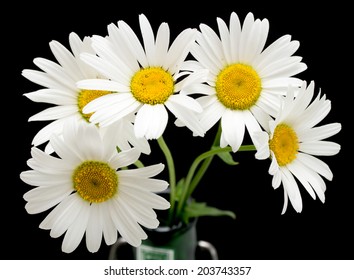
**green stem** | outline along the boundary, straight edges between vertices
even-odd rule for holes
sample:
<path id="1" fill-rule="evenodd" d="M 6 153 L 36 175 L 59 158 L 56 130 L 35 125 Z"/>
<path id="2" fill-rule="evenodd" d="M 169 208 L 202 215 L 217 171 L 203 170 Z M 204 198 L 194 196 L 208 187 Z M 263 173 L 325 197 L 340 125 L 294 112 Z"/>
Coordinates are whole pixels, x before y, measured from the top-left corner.
<path id="1" fill-rule="evenodd" d="M 213 157 L 219 153 L 224 152 L 228 152 L 232 151 L 231 147 L 226 147 L 224 148 L 219 148 L 207 151 L 198 156 L 194 161 L 191 166 L 187 175 L 185 183 L 185 187 L 181 197 L 180 202 L 178 205 L 176 216 L 180 217 L 185 206 L 187 200 L 191 195 L 204 174 L 205 174 L 206 170 L 210 163 Z M 252 151 L 256 150 L 254 145 L 244 145 L 239 148 L 238 152 L 239 151 Z M 202 161 L 206 162 L 201 168 L 194 180 L 193 179 L 194 174 L 198 166 Z"/>
<path id="2" fill-rule="evenodd" d="M 228 147 L 224 148 L 216 149 L 214 154 L 209 156 L 207 153 L 201 154 L 203 155 L 206 157 L 207 157 L 204 161 L 197 174 L 192 181 L 189 186 L 188 190 L 187 197 L 190 197 L 198 184 L 205 173 L 206 171 L 206 167 L 204 170 L 204 163 L 208 162 L 208 167 L 213 157 L 219 153 L 220 152 L 229 152 L 232 150 L 231 147 Z M 240 147 L 238 151 L 240 152 L 243 151 L 255 151 L 256 149 L 254 145 L 244 145 Z"/>
<path id="3" fill-rule="evenodd" d="M 200 162 L 221 152 L 226 152 L 232 150 L 228 147 L 224 148 L 221 148 L 212 150 L 205 152 L 197 157 L 192 164 L 187 175 L 184 186 L 183 192 L 178 205 L 176 216 L 179 217 L 181 214 L 184 207 L 189 196 L 193 191 L 194 190 L 190 190 L 190 184 L 194 174 Z"/>
<path id="4" fill-rule="evenodd" d="M 202 165 L 199 169 L 197 173 L 194 177 L 190 184 L 189 188 L 195 189 L 195 188 L 203 177 L 211 163 L 214 157 L 215 156 L 211 156 L 209 157 L 203 161 Z M 213 143 L 211 147 L 212 148 L 216 146 L 219 146 L 221 133 L 221 124 L 219 124 L 218 130 L 215 136 Z M 189 195 L 186 196 L 189 197 Z"/>
<path id="5" fill-rule="evenodd" d="M 165 156 L 169 174 L 169 178 L 170 196 L 170 204 L 169 215 L 169 219 L 168 223 L 170 223 L 172 218 L 174 214 L 175 208 L 176 185 L 176 178 L 174 161 L 171 153 L 162 135 L 161 137 L 157 139 L 157 141 L 161 149 Z"/>
<path id="6" fill-rule="evenodd" d="M 138 160 L 133 164 L 137 167 L 140 168 L 144 167 L 144 164 L 139 160 Z"/>
<path id="7" fill-rule="evenodd" d="M 198 171 L 197 175 L 196 175 L 191 183 L 194 187 L 194 189 L 204 175 L 206 171 L 211 163 L 213 158 L 213 156 L 210 157 L 206 159 L 205 159 L 201 167 Z M 189 196 L 188 193 L 190 193 L 189 189 L 191 184 L 187 181 L 186 181 L 184 185 L 183 191 L 179 205 L 180 205 L 177 211 L 177 218 L 181 212 Z M 213 143 L 211 147 L 219 145 L 219 141 L 221 134 L 221 124 L 219 124 L 217 133 L 216 134 Z M 187 180 L 191 180 L 192 180 L 193 176 L 195 170 L 193 170 L 194 168 L 193 164 L 192 164 L 187 175 Z"/>

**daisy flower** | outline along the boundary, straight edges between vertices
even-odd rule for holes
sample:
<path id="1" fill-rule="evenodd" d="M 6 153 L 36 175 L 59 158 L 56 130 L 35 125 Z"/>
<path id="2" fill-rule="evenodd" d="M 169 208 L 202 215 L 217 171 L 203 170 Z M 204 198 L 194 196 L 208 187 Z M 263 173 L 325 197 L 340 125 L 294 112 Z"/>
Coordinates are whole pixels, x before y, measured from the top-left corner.
<path id="1" fill-rule="evenodd" d="M 195 38 L 196 30 L 188 28 L 181 32 L 169 47 L 170 31 L 167 23 L 162 23 L 159 27 L 155 39 L 152 27 L 147 18 L 141 13 L 139 20 L 143 43 L 143 46 L 134 32 L 124 21 L 118 21 L 117 25 L 112 24 L 108 25 L 108 37 L 93 36 L 93 47 L 98 56 L 87 53 L 80 55 L 84 61 L 110 80 L 88 79 L 78 82 L 77 86 L 83 89 L 88 88 L 107 91 L 114 91 L 115 93 L 97 98 L 84 107 L 83 113 L 93 113 L 89 121 L 105 126 L 120 119 L 128 114 L 135 113 L 134 127 L 135 135 L 140 138 L 144 136 L 148 139 L 158 139 L 163 133 L 167 125 L 170 112 L 198 136 L 204 136 L 204 131 L 199 122 L 197 115 L 202 109 L 199 103 L 188 95 L 194 93 L 194 84 L 203 83 L 206 78 L 206 70 L 200 70 L 192 74 L 188 71 L 183 71 L 183 63 Z"/>
<path id="2" fill-rule="evenodd" d="M 253 13 L 248 13 L 242 27 L 236 13 L 232 12 L 230 18 L 229 29 L 224 21 L 217 17 L 217 21 L 220 37 L 208 26 L 200 23 L 200 31 L 191 53 L 198 63 L 190 63 L 190 70 L 204 68 L 209 70 L 207 84 L 199 88 L 200 93 L 206 95 L 198 99 L 203 108 L 201 116 L 201 122 L 205 130 L 208 130 L 221 119 L 222 134 L 220 141 L 221 147 L 231 146 L 233 153 L 237 151 L 242 143 L 246 127 L 250 136 L 256 131 L 261 131 L 261 127 L 270 120 L 270 116 L 274 116 L 279 108 L 279 95 L 284 94 L 289 84 L 300 86 L 302 81 L 292 76 L 306 70 L 306 65 L 301 62 L 301 57 L 292 56 L 299 46 L 299 41 L 291 41 L 291 36 L 287 35 L 280 38 L 264 49 L 269 29 L 269 23 L 267 19 L 262 20 L 254 19 Z"/>
<path id="3" fill-rule="evenodd" d="M 64 234 L 62 246 L 63 252 L 69 253 L 75 250 L 85 235 L 87 249 L 91 252 L 98 251 L 103 237 L 108 246 L 117 241 L 118 233 L 132 246 L 139 246 L 147 236 L 140 225 L 149 228 L 155 228 L 160 224 L 153 209 L 168 209 L 170 205 L 168 201 L 155 193 L 165 190 L 169 184 L 162 180 L 150 178 L 160 173 L 164 167 L 163 163 L 135 169 L 126 169 L 139 158 L 140 153 L 135 147 L 118 153 L 116 149 L 117 133 L 111 129 L 103 136 L 94 124 L 86 125 L 80 122 L 69 121 L 65 124 L 62 138 L 54 133 L 50 141 L 52 146 L 58 157 L 46 153 L 34 146 L 31 151 L 32 158 L 28 160 L 28 166 L 33 170 L 23 171 L 19 177 L 26 183 L 36 187 L 24 194 L 24 198 L 27 202 L 25 208 L 29 214 L 35 214 L 46 211 L 54 207 L 41 223 L 40 228 L 50 230 L 51 237 L 56 238 Z"/>
<path id="4" fill-rule="evenodd" d="M 97 71 L 80 60 L 79 56 L 81 52 L 85 52 L 94 53 L 91 44 L 91 38 L 86 36 L 82 41 L 75 32 L 69 33 L 69 41 L 72 53 L 57 41 L 51 41 L 49 45 L 51 50 L 58 62 L 58 63 L 42 58 L 35 58 L 33 63 L 43 71 L 24 69 L 21 74 L 31 81 L 44 87 L 36 91 L 24 94 L 28 98 L 33 101 L 51 104 L 54 105 L 30 117 L 28 121 L 52 121 L 38 132 L 33 139 L 32 144 L 38 146 L 48 141 L 52 133 L 61 134 L 63 129 L 63 125 L 68 119 L 72 119 L 82 122 L 89 123 L 90 114 L 86 114 L 82 112 L 82 108 L 88 103 L 98 97 L 111 94 L 110 91 L 91 90 L 91 89 L 82 90 L 76 87 L 76 82 L 83 79 L 91 78 L 102 77 Z M 137 139 L 133 132 L 133 127 L 130 119 L 126 118 L 115 124 L 114 129 L 119 129 L 118 133 L 121 135 L 117 144 L 120 149 L 127 149 L 132 145 L 136 147 L 142 152 L 148 154 L 150 153 L 150 146 L 145 138 Z M 46 145 L 46 152 L 50 153 L 53 151 L 50 145 Z"/>
<path id="5" fill-rule="evenodd" d="M 298 185 L 300 182 L 314 200 L 317 195 L 324 204 L 326 185 L 321 176 L 332 181 L 333 175 L 328 165 L 315 156 L 331 156 L 337 154 L 340 150 L 340 145 L 330 141 L 323 140 L 338 133 L 341 129 L 341 124 L 337 123 L 328 124 L 315 127 L 318 124 L 326 117 L 331 108 L 331 102 L 324 96 L 320 98 L 320 92 L 310 105 L 314 92 L 314 82 L 312 81 L 306 89 L 306 82 L 304 82 L 295 99 L 294 89 L 289 87 L 288 94 L 284 99 L 283 105 L 278 115 L 274 120 L 270 122 L 266 132 L 259 132 L 255 133 L 255 138 L 258 143 L 257 147 L 256 159 L 262 159 L 271 158 L 271 164 L 269 170 L 269 174 L 273 176 L 272 185 L 276 190 L 282 182 L 284 190 L 284 205 L 282 213 L 286 211 L 289 199 L 294 209 L 298 212 L 302 212 L 302 200 Z"/>

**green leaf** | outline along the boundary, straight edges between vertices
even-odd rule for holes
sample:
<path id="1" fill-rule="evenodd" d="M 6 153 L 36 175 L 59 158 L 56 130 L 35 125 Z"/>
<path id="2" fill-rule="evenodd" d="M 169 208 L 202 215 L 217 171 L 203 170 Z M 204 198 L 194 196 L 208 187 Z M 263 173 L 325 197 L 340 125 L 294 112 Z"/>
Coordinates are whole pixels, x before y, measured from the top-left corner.
<path id="1" fill-rule="evenodd" d="M 185 178 L 183 178 L 179 180 L 176 185 L 176 193 L 175 200 L 178 201 L 179 201 L 181 196 L 183 192 L 183 190 L 185 187 Z"/>
<path id="2" fill-rule="evenodd" d="M 233 156 L 232 158 L 231 152 L 221 152 L 217 154 L 221 160 L 225 162 L 226 164 L 231 165 L 235 165 L 239 164 L 238 162 L 234 161 Z M 220 147 L 214 146 L 213 145 L 212 150 L 218 149 Z"/>
<path id="3" fill-rule="evenodd" d="M 234 219 L 236 218 L 236 216 L 234 212 L 225 210 L 221 210 L 217 208 L 209 206 L 204 202 L 201 202 L 203 203 L 193 201 L 185 207 L 183 215 L 183 220 L 187 223 L 190 218 L 194 218 L 202 216 L 228 216 Z"/>

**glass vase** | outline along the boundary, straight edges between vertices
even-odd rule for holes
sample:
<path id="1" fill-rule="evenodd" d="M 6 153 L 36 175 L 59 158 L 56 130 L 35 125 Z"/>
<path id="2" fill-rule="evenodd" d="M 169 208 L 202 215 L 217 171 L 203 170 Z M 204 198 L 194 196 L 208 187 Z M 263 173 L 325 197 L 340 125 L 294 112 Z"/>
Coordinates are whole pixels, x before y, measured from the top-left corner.
<path id="1" fill-rule="evenodd" d="M 142 244 L 138 247 L 132 247 L 120 237 L 116 243 L 112 245 L 109 254 L 109 259 L 114 260 L 119 259 L 132 260 L 197 260 L 205 259 L 218 260 L 218 255 L 216 249 L 210 242 L 197 239 L 197 220 L 195 220 L 187 225 L 181 225 L 172 227 L 164 226 L 160 226 L 155 229 L 147 229 L 148 239 L 142 241 Z"/>
<path id="2" fill-rule="evenodd" d="M 168 218 L 168 211 L 164 210 L 156 210 L 157 215 L 161 225 L 155 229 L 144 228 L 144 230 L 148 236 L 139 247 L 132 247 L 129 245 L 121 238 L 112 246 L 109 255 L 109 259 L 125 259 L 148 260 L 184 260 L 207 259 L 218 259 L 217 252 L 214 246 L 210 242 L 198 240 L 197 235 L 197 223 L 198 219 L 191 219 L 189 223 L 187 224 L 181 222 L 171 226 L 167 226 L 165 222 Z M 169 197 L 169 192 L 166 191 L 159 194 L 168 199 Z"/>
<path id="3" fill-rule="evenodd" d="M 142 245 L 134 249 L 135 259 L 140 260 L 194 260 L 196 255 L 197 241 L 196 220 L 193 220 L 192 222 L 186 225 L 181 223 L 178 225 L 172 227 L 166 226 L 161 226 L 153 230 L 146 230 L 148 237 L 148 239 L 142 241 Z"/>

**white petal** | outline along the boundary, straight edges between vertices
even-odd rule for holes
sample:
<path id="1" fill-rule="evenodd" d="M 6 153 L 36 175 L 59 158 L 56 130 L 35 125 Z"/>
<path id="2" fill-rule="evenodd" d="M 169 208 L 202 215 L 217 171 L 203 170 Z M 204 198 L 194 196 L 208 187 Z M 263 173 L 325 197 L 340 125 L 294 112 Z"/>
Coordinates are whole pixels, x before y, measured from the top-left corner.
<path id="1" fill-rule="evenodd" d="M 126 187 L 131 188 L 135 188 L 139 190 L 139 189 L 145 191 L 147 190 L 153 192 L 159 192 L 164 191 L 168 187 L 168 183 L 165 181 L 157 179 L 147 178 L 143 178 L 126 176 L 122 175 L 119 171 L 119 176 L 120 180 L 119 185 L 123 185 Z"/>
<path id="2" fill-rule="evenodd" d="M 333 174 L 327 164 L 321 160 L 311 155 L 300 153 L 299 153 L 297 157 L 297 160 L 311 169 L 318 173 L 324 177 L 328 180 L 332 180 L 333 176 Z"/>
<path id="3" fill-rule="evenodd" d="M 24 206 L 28 213 L 32 214 L 36 214 L 47 210 L 53 207 L 59 203 L 65 198 L 72 192 L 72 188 L 68 185 L 64 186 L 54 187 L 38 187 L 31 190 L 26 193 L 23 197 L 28 203 Z"/>
<path id="4" fill-rule="evenodd" d="M 245 125 L 243 117 L 243 115 L 241 112 L 237 111 L 226 110 L 221 119 L 222 133 L 225 140 L 232 148 L 233 152 L 235 152 L 238 150 L 242 143 L 245 131 Z"/>
<path id="5" fill-rule="evenodd" d="M 106 79 L 84 79 L 86 80 L 81 80 L 76 83 L 77 87 L 82 89 L 99 90 L 103 90 L 115 92 L 129 92 L 130 88 L 126 85 L 118 82 Z"/>
<path id="6" fill-rule="evenodd" d="M 46 89 L 42 89 L 32 92 L 23 94 L 32 101 L 36 102 L 40 102 L 58 105 L 69 105 L 76 104 L 77 100 L 77 94 L 75 90 L 75 92 L 69 91 L 65 91 L 57 89 L 50 89 L 44 88 Z"/>
<path id="7" fill-rule="evenodd" d="M 206 82 L 207 80 L 208 75 L 209 71 L 207 69 L 203 69 L 194 72 L 190 74 L 180 82 L 176 83 L 175 88 L 175 92 L 180 91 L 180 94 L 188 94 L 197 93 L 201 91 L 202 93 L 205 89 L 205 84 L 203 89 L 202 84 Z"/>
<path id="8" fill-rule="evenodd" d="M 130 46 L 130 50 L 134 55 L 142 66 L 144 68 L 149 67 L 146 55 L 144 49 L 141 44 L 139 39 L 132 29 L 124 21 L 120 20 L 118 23 L 119 30 L 122 32 L 122 36 L 123 40 L 126 40 L 126 44 Z"/>
<path id="9" fill-rule="evenodd" d="M 205 131 L 207 131 L 217 123 L 220 119 L 226 110 L 226 108 L 220 104 L 215 96 L 212 96 L 212 101 L 209 102 L 214 102 L 209 106 L 204 108 L 203 112 L 201 114 L 201 123 Z"/>
<path id="10" fill-rule="evenodd" d="M 297 134 L 301 142 L 312 141 L 320 140 L 328 138 L 338 133 L 341 129 L 341 124 L 337 123 L 333 123 L 325 125 L 324 125 L 307 130 L 303 132 L 297 130 Z"/>
<path id="11" fill-rule="evenodd" d="M 243 31 L 244 34 L 248 33 L 248 37 L 245 37 L 244 44 L 240 44 L 240 59 L 245 62 L 252 63 L 255 57 L 257 57 L 261 52 L 264 46 L 268 33 L 269 27 L 269 23 L 267 19 L 261 20 L 256 20 L 251 26 L 249 32 Z"/>
<path id="12" fill-rule="evenodd" d="M 269 138 L 269 136 L 267 132 L 261 131 L 262 132 L 258 132 L 254 133 L 253 137 L 254 141 L 254 144 L 257 149 L 255 156 L 256 159 L 265 159 L 270 157 L 269 142 L 268 144 Z"/>
<path id="13" fill-rule="evenodd" d="M 103 232 L 103 236 L 107 245 L 111 245 L 115 243 L 117 241 L 118 235 L 117 229 L 116 229 L 109 213 L 110 213 L 109 207 L 111 207 L 112 203 L 108 202 L 106 203 L 101 203 L 97 206 L 99 206 L 99 211 L 100 219 L 102 222 Z"/>
<path id="14" fill-rule="evenodd" d="M 37 132 L 32 141 L 32 144 L 36 146 L 38 146 L 48 141 L 50 138 L 52 134 L 61 134 L 63 129 L 63 125 L 66 121 L 66 118 L 62 119 L 59 119 L 51 122 Z"/>
<path id="15" fill-rule="evenodd" d="M 166 102 L 166 106 L 176 117 L 178 119 L 194 133 L 195 135 L 200 136 L 204 136 L 204 130 L 200 121 L 197 114 L 195 114 L 192 110 L 192 112 L 181 106 L 177 103 L 174 103 L 174 99 L 170 100 L 170 99 Z"/>
<path id="16" fill-rule="evenodd" d="M 112 129 L 110 125 L 108 129 L 106 130 L 111 131 L 121 131 L 121 134 L 125 136 L 123 137 L 119 137 L 119 139 L 117 139 L 117 143 L 121 143 L 125 140 L 125 148 L 123 149 L 127 149 L 131 147 L 131 145 L 136 148 L 140 151 L 145 154 L 150 154 L 151 150 L 150 145 L 147 139 L 144 137 L 139 138 L 135 136 L 134 128 L 133 124 L 126 118 L 125 118 L 115 123 L 120 123 L 120 128 L 116 129 Z M 118 147 L 123 148 L 118 144 Z"/>
<path id="17" fill-rule="evenodd" d="M 60 136 L 53 134 L 50 140 L 51 145 L 60 158 L 64 159 L 68 159 L 73 161 L 78 162 L 82 161 L 80 154 L 78 154 L 74 147 L 68 146 Z M 70 141 L 69 137 L 66 141 Z"/>
<path id="18" fill-rule="evenodd" d="M 121 102 L 117 99 L 113 99 L 114 103 L 109 104 L 107 103 L 102 106 L 107 106 L 106 110 L 102 108 L 95 112 L 93 114 L 90 118 L 90 122 L 98 124 L 102 127 L 108 126 L 132 114 L 141 106 L 139 102 L 132 98 L 127 98 Z M 93 102 L 96 100 L 92 101 Z"/>
<path id="19" fill-rule="evenodd" d="M 299 170 L 298 174 L 299 180 L 304 180 L 308 181 L 322 202 L 324 202 L 325 198 L 324 191 L 325 193 L 326 187 L 325 183 L 323 180 L 316 172 L 311 169 L 304 167 L 302 167 L 300 172 Z"/>
<path id="20" fill-rule="evenodd" d="M 75 81 L 76 80 L 72 79 L 60 65 L 47 59 L 39 58 L 34 58 L 34 63 L 41 69 L 45 72 L 54 80 L 64 85 L 69 89 L 73 91 L 75 91 L 76 90 Z"/>
<path id="21" fill-rule="evenodd" d="M 168 104 L 170 102 L 172 102 L 188 109 L 194 112 L 200 113 L 203 110 L 200 104 L 193 98 L 186 95 L 178 94 L 174 94 L 176 95 L 171 95 L 168 100 Z"/>
<path id="22" fill-rule="evenodd" d="M 279 166 L 277 162 L 276 158 L 273 152 L 271 152 L 271 160 L 272 158 L 271 164 L 268 171 L 270 175 L 275 175 L 279 170 Z M 273 186 L 274 188 L 274 185 Z"/>
<path id="23" fill-rule="evenodd" d="M 168 119 L 168 114 L 163 104 L 152 105 L 144 104 L 139 110 L 136 116 L 134 127 L 136 136 L 139 138 L 141 137 L 145 137 L 149 140 L 152 139 L 156 139 L 160 137 L 163 133 L 167 125 Z"/>
<path id="24" fill-rule="evenodd" d="M 34 83 L 35 83 L 44 87 L 55 89 L 57 89 L 67 91 L 72 91 L 72 89 L 67 87 L 63 84 L 62 84 L 55 80 L 46 73 L 40 71 L 34 70 L 28 70 L 26 69 L 22 71 L 22 75 L 26 78 Z"/>
<path id="25" fill-rule="evenodd" d="M 67 253 L 71 253 L 72 252 L 77 248 L 81 241 L 85 233 L 85 232 L 90 215 L 90 206 L 87 204 L 82 204 L 83 207 L 77 216 L 75 220 L 69 227 L 65 235 L 63 240 L 62 247 L 63 252 Z"/>
<path id="26" fill-rule="evenodd" d="M 155 176 L 159 174 L 164 168 L 165 167 L 164 164 L 160 163 L 158 164 L 152 165 L 143 167 L 141 168 L 125 170 L 121 170 L 120 173 L 121 174 L 125 176 L 131 176 L 142 177 L 146 178 Z"/>
<path id="27" fill-rule="evenodd" d="M 288 204 L 288 196 L 287 192 L 285 188 L 283 188 L 284 200 L 283 208 L 281 214 L 284 214 L 286 212 Z"/>
<path id="28" fill-rule="evenodd" d="M 263 131 L 262 130 L 259 124 L 251 112 L 247 110 L 246 110 L 242 112 L 242 113 L 245 124 L 248 131 L 253 143 L 254 143 L 254 138 L 253 140 L 254 133 L 259 132 Z"/>
<path id="29" fill-rule="evenodd" d="M 338 144 L 333 142 L 325 141 L 312 141 L 314 142 L 310 142 L 300 143 L 300 147 L 299 149 L 300 151 L 314 155 L 321 156 L 329 156 L 336 155 L 340 150 L 341 146 Z"/>
<path id="30" fill-rule="evenodd" d="M 221 42 L 219 38 L 212 28 L 211 28 L 205 24 L 200 24 L 200 28 L 202 35 L 202 37 L 198 38 L 198 42 L 203 48 L 203 49 L 210 60 L 216 68 L 220 69 L 224 67 L 225 61 L 223 53 L 222 46 Z"/>
<path id="31" fill-rule="evenodd" d="M 230 25 L 229 23 L 230 29 L 230 50 L 232 57 L 231 56 L 232 61 L 237 61 L 240 59 L 239 56 L 239 42 L 241 35 L 241 30 L 242 30 L 240 21 L 238 15 L 234 12 L 232 12 L 230 18 Z"/>
<path id="32" fill-rule="evenodd" d="M 54 187 L 62 184 L 65 185 L 70 184 L 70 178 L 67 177 L 69 176 L 63 176 L 63 174 L 52 174 L 40 173 L 36 171 L 30 170 L 26 171 L 21 172 L 20 177 L 24 182 L 30 185 L 37 186 L 54 186 Z"/>
<path id="33" fill-rule="evenodd" d="M 54 238 L 61 236 L 70 226 L 76 219 L 82 209 L 83 205 L 82 202 L 83 202 L 82 198 L 77 195 L 78 194 L 73 194 L 65 200 L 64 200 L 55 208 L 56 210 L 58 206 L 63 206 L 64 209 L 62 209 L 55 219 L 50 232 L 50 236 Z M 48 216 L 53 213 L 54 215 L 53 210 Z"/>
<path id="34" fill-rule="evenodd" d="M 301 176 L 302 171 L 304 167 L 304 166 L 297 161 L 293 161 L 292 164 L 290 164 L 287 166 L 289 169 L 300 182 L 307 191 L 311 196 L 314 200 L 316 197 L 316 195 L 311 186 L 304 176 Z"/>
<path id="35" fill-rule="evenodd" d="M 121 190 L 120 191 L 125 193 L 131 196 L 135 199 L 141 203 L 146 205 L 152 208 L 157 209 L 164 210 L 169 208 L 170 207 L 170 203 L 165 199 L 159 195 L 158 195 L 154 193 L 137 190 L 133 188 L 129 188 L 123 187 L 119 189 Z"/>
<path id="36" fill-rule="evenodd" d="M 100 72 L 102 76 L 112 81 L 116 81 L 119 86 L 119 91 L 127 91 L 128 86 L 121 86 L 124 85 L 128 85 L 132 74 L 132 71 L 123 63 L 119 61 L 116 57 L 112 58 L 108 58 L 104 59 L 93 54 L 83 53 L 79 56 L 83 61 Z M 113 60 L 119 65 L 116 65 L 111 62 Z"/>
<path id="37" fill-rule="evenodd" d="M 269 126 L 269 122 L 273 120 L 272 117 L 259 107 L 257 106 L 253 106 L 250 110 L 259 124 L 268 132 L 270 131 Z"/>
<path id="38" fill-rule="evenodd" d="M 226 24 L 223 20 L 218 17 L 217 19 L 217 23 L 221 41 L 222 42 L 221 46 L 223 49 L 223 53 L 227 62 L 233 61 L 232 60 L 232 59 L 230 47 L 231 42 L 230 41 L 230 36 L 228 28 Z"/>
<path id="39" fill-rule="evenodd" d="M 263 89 L 272 90 L 278 90 L 285 91 L 288 89 L 289 85 L 298 87 L 302 85 L 303 81 L 302 79 L 291 77 L 279 77 L 281 78 L 273 79 L 263 79 L 262 82 L 262 87 Z"/>
<path id="40" fill-rule="evenodd" d="M 152 218 L 146 215 L 145 212 L 139 212 L 139 208 L 134 204 L 131 204 L 131 201 L 127 201 L 122 198 L 121 196 L 119 202 L 122 207 L 126 213 L 129 213 L 130 219 L 135 221 L 141 225 L 148 228 L 155 228 L 159 225 L 159 221 L 156 217 Z M 142 238 L 146 238 L 148 236 L 144 233 Z"/>
<path id="41" fill-rule="evenodd" d="M 103 222 L 101 219 L 99 204 L 92 203 L 89 208 L 90 212 L 89 219 L 88 219 L 86 231 L 86 245 L 89 252 L 96 252 L 99 250 L 101 243 L 102 240 Z"/>
<path id="42" fill-rule="evenodd" d="M 274 174 L 272 180 L 272 186 L 275 190 L 276 189 L 281 185 L 281 173 L 279 169 L 277 169 L 277 170 Z"/>
<path id="43" fill-rule="evenodd" d="M 155 219 L 157 218 L 157 214 L 156 213 L 150 206 L 143 203 L 138 199 L 137 199 L 132 195 L 127 192 L 121 192 L 120 191 L 119 196 L 121 196 L 121 200 L 119 201 L 125 201 L 125 203 L 136 210 L 136 213 L 140 213 L 143 217 L 145 217 L 149 219 Z"/>
<path id="44" fill-rule="evenodd" d="M 72 78 L 74 80 L 78 80 L 83 78 L 83 76 L 79 66 L 78 65 L 74 56 L 71 52 L 60 43 L 54 40 L 49 43 L 49 45 L 51 50 L 56 59 L 65 70 Z M 74 38 L 81 42 L 79 38 L 75 33 L 71 33 L 69 36 L 69 40 L 73 40 Z"/>
<path id="45" fill-rule="evenodd" d="M 159 27 L 158 31 L 157 31 L 155 47 L 156 49 L 155 61 L 155 65 L 163 65 L 166 59 L 167 54 L 168 50 L 170 36 L 170 32 L 169 27 L 167 23 L 162 23 Z"/>
<path id="46" fill-rule="evenodd" d="M 290 201 L 294 209 L 299 213 L 302 211 L 302 200 L 300 192 L 297 184 L 296 181 L 292 175 L 286 168 L 282 168 L 282 179 L 283 187 L 286 188 Z"/>
<path id="47" fill-rule="evenodd" d="M 172 43 L 167 54 L 166 60 L 165 61 L 163 65 L 163 68 L 168 70 L 169 72 L 173 74 L 173 75 L 179 71 L 179 67 L 185 59 L 189 53 L 190 49 L 190 46 L 194 43 L 196 34 L 196 30 L 194 29 L 188 28 L 179 33 L 175 39 Z"/>
<path id="48" fill-rule="evenodd" d="M 45 229 L 51 229 L 55 223 L 56 223 L 57 219 L 61 217 L 63 213 L 65 213 L 70 205 L 71 205 L 76 202 L 75 201 L 76 197 L 72 195 L 70 195 L 61 203 L 56 206 L 46 217 L 41 223 L 39 226 L 40 228 Z M 61 232 L 65 232 L 66 229 L 65 229 Z"/>
<path id="49" fill-rule="evenodd" d="M 100 111 L 96 114 L 102 115 L 102 111 L 109 111 L 108 113 L 112 115 L 117 112 L 119 113 L 120 112 L 127 108 L 131 104 L 135 102 L 135 100 L 131 95 L 130 93 L 114 93 L 112 94 L 108 94 L 95 99 L 87 104 L 83 109 L 83 113 L 90 113 Z"/>
<path id="50" fill-rule="evenodd" d="M 78 108 L 77 105 L 59 105 L 61 106 L 56 106 L 45 109 L 42 111 L 34 115 L 29 118 L 29 121 L 43 121 L 54 120 L 69 117 L 78 112 Z"/>
<path id="51" fill-rule="evenodd" d="M 146 238 L 146 235 L 138 224 L 133 220 L 131 220 L 131 216 L 120 203 L 118 199 L 113 199 L 114 207 L 111 207 L 111 216 L 113 221 L 119 232 L 126 241 L 131 245 L 136 247 L 140 245 L 142 239 Z"/>
<path id="52" fill-rule="evenodd" d="M 43 173 L 54 174 L 64 174 L 62 175 L 67 174 L 72 172 L 72 167 L 68 166 L 67 162 L 64 161 L 56 157 L 54 157 L 50 155 L 35 147 L 31 147 L 31 153 L 32 159 L 28 160 L 27 165 L 28 163 L 28 166 L 35 170 Z"/>
<path id="53" fill-rule="evenodd" d="M 148 62 L 150 66 L 154 66 L 156 62 L 156 52 L 154 38 L 154 34 L 151 26 L 148 20 L 145 15 L 141 14 L 139 16 L 139 20 L 141 32 L 144 44 L 144 47 L 148 61 Z"/>
<path id="54" fill-rule="evenodd" d="M 116 169 L 126 167 L 136 162 L 138 159 L 140 155 L 140 152 L 135 148 L 130 148 L 132 149 L 122 151 L 117 154 L 114 159 L 111 159 L 110 164 L 116 168 Z"/>

